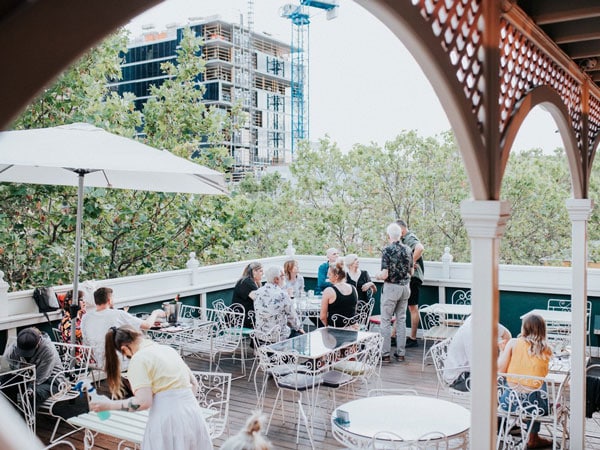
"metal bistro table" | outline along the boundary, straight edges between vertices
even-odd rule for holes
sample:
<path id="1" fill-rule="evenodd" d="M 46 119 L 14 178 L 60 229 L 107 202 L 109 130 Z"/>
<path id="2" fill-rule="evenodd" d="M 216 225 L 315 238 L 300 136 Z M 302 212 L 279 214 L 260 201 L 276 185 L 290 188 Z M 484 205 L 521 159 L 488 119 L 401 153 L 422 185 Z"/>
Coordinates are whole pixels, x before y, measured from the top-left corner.
<path id="1" fill-rule="evenodd" d="M 134 444 L 134 448 L 140 448 L 143 438 L 149 416 L 149 410 L 134 412 L 114 411 L 110 411 L 110 416 L 105 420 L 100 419 L 97 413 L 91 412 L 85 413 L 71 418 L 67 420 L 72 426 L 85 429 L 84 442 L 84 450 L 90 450 L 94 447 L 95 441 L 95 436 L 99 433 L 114 437 L 120 440 L 117 449 L 130 449 L 127 443 Z M 202 414 L 205 420 L 214 415 L 216 411 L 205 408 L 201 408 Z"/>
<path id="2" fill-rule="evenodd" d="M 35 366 L 31 364 L 16 360 L 9 359 L 4 356 L 0 356 L 0 393 L 22 413 L 28 427 L 35 434 L 36 428 L 35 417 L 36 413 L 35 398 L 35 387 L 36 373 Z"/>
<path id="3" fill-rule="evenodd" d="M 437 448 L 441 442 L 444 449 L 468 449 L 468 434 L 470 426 L 470 412 L 464 407 L 448 401 L 430 397 L 409 395 L 386 395 L 364 398 L 346 403 L 334 410 L 331 416 L 332 432 L 335 439 L 347 447 L 364 449 L 373 448 L 374 441 L 383 444 L 393 442 L 400 445 L 414 444 L 420 448 Z M 337 418 L 339 410 L 347 412 L 348 422 L 340 423 Z"/>
<path id="4" fill-rule="evenodd" d="M 328 366 L 343 357 L 348 356 L 348 352 L 357 350 L 357 344 L 364 340 L 377 334 L 372 332 L 360 331 L 328 327 L 323 327 L 302 335 L 273 344 L 269 344 L 268 348 L 278 352 L 288 352 L 298 354 L 299 358 L 304 361 L 305 366 L 311 370 L 317 372 L 328 369 Z"/>
<path id="5" fill-rule="evenodd" d="M 213 328 L 216 322 L 200 319 L 195 319 L 191 320 L 186 320 L 176 324 L 165 324 L 159 327 L 153 327 L 147 331 L 147 335 L 155 342 L 172 346 L 178 350 L 182 356 L 187 352 L 190 352 L 200 344 L 210 354 L 210 370 L 212 370 L 213 352 Z"/>
<path id="6" fill-rule="evenodd" d="M 320 317 L 321 304 L 322 296 L 312 296 L 304 297 L 304 296 L 297 299 L 294 299 L 296 306 L 298 312 L 303 321 L 303 325 L 314 326 L 314 322 L 310 320 L 313 318 L 316 318 L 318 328 L 320 324 L 319 316 Z"/>

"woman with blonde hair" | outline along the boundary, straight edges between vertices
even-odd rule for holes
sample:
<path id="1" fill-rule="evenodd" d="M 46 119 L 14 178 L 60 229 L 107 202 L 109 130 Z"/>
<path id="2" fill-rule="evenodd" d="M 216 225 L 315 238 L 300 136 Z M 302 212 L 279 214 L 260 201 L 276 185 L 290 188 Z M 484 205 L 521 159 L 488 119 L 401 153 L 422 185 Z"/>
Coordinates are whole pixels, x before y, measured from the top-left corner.
<path id="1" fill-rule="evenodd" d="M 356 314 L 356 307 L 358 300 L 358 295 L 355 287 L 346 282 L 346 273 L 344 269 L 344 262 L 339 258 L 337 262 L 330 265 L 327 275 L 332 285 L 324 290 L 322 296 L 320 315 L 320 319 L 323 324 L 327 326 L 334 326 L 332 316 L 335 314 L 350 318 Z"/>
<path id="2" fill-rule="evenodd" d="M 134 396 L 126 399 L 110 400 L 104 396 L 90 403 L 90 410 L 96 412 L 107 410 L 116 410 L 132 412 L 150 409 L 149 416 L 141 448 L 145 450 L 188 450 L 213 448 L 208 429 L 193 391 L 197 385 L 197 381 L 186 364 L 172 347 L 157 344 L 143 337 L 140 331 L 128 325 L 117 328 L 112 326 L 105 336 L 105 367 L 109 389 L 113 397 L 120 398 L 122 389 L 120 371 L 120 354 L 131 360 L 126 374 Z"/>
<path id="3" fill-rule="evenodd" d="M 355 286 L 358 294 L 359 300 L 366 301 L 377 291 L 376 285 L 372 282 L 368 272 L 365 270 L 359 270 L 359 259 L 357 254 L 349 254 L 344 257 L 344 262 L 347 270 L 346 281 L 351 285 Z"/>
<path id="4" fill-rule="evenodd" d="M 507 373 L 506 380 L 509 389 L 504 389 L 500 401 L 500 405 L 505 411 L 515 406 L 509 405 L 511 396 L 526 396 L 527 404 L 535 404 L 544 414 L 548 414 L 549 407 L 546 395 L 542 395 L 541 391 L 546 391 L 546 384 L 534 379 L 518 379 L 510 374 L 540 377 L 546 377 L 549 371 L 549 363 L 553 353 L 547 342 L 545 321 L 540 315 L 530 314 L 523 318 L 521 333 L 518 337 L 509 340 L 498 359 L 498 372 Z M 530 431 L 527 449 L 544 448 L 552 445 L 552 441 L 539 436 L 540 423 L 534 421 Z M 528 391 L 522 392 L 524 386 Z"/>

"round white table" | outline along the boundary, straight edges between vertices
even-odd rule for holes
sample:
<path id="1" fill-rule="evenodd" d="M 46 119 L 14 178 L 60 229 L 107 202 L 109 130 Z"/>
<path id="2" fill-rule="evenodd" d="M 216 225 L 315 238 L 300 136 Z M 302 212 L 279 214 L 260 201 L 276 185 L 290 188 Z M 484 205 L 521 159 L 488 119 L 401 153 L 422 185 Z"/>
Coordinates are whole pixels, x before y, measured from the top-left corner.
<path id="1" fill-rule="evenodd" d="M 464 407 L 448 401 L 430 397 L 407 395 L 386 395 L 359 399 L 344 404 L 332 412 L 331 420 L 333 435 L 341 443 L 351 448 L 367 448 L 371 446 L 373 437 L 376 433 L 385 431 L 393 433 L 404 441 L 416 441 L 429 433 L 440 432 L 446 436 L 445 441 L 458 440 L 457 445 L 448 448 L 468 448 L 468 433 L 470 426 L 470 411 Z M 336 419 L 338 409 L 348 412 L 349 418 L 349 424 L 340 424 Z M 385 440 L 395 440 L 392 434 L 381 438 Z"/>

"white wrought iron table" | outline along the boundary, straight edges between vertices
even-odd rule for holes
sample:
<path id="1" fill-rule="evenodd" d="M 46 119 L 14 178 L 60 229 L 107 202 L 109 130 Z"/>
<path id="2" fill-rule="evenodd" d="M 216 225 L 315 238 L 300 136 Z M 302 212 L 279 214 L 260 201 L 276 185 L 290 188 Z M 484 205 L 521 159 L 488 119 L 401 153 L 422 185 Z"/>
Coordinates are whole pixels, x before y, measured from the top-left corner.
<path id="1" fill-rule="evenodd" d="M 430 397 L 409 395 L 386 395 L 359 399 L 344 404 L 334 410 L 331 416 L 332 431 L 335 439 L 349 448 L 372 448 L 374 438 L 379 442 L 411 443 L 424 442 L 429 439 L 433 442 L 445 442 L 443 448 L 468 448 L 468 434 L 470 426 L 470 412 L 463 406 L 444 400 Z M 337 421 L 338 409 L 348 413 L 349 422 L 343 425 Z"/>
<path id="2" fill-rule="evenodd" d="M 84 450 L 91 450 L 94 446 L 95 436 L 99 433 L 111 436 L 120 439 L 117 449 L 128 449 L 127 443 L 132 443 L 134 448 L 139 448 L 142 442 L 149 415 L 149 410 L 135 412 L 115 411 L 110 411 L 110 417 L 105 420 L 100 419 L 97 413 L 91 412 L 86 413 L 67 419 L 72 426 L 85 429 L 84 444 Z M 215 411 L 205 408 L 201 408 L 203 416 L 206 419 L 215 414 Z"/>

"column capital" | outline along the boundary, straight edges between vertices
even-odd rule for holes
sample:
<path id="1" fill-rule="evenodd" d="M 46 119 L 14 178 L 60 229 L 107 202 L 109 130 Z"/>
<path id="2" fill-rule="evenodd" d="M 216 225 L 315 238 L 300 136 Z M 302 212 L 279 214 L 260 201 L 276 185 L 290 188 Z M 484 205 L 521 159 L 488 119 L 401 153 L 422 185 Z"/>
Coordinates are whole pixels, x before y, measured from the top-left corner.
<path id="1" fill-rule="evenodd" d="M 568 211 L 570 219 L 573 221 L 588 221 L 591 215 L 593 207 L 593 200 L 589 199 L 575 199 L 571 198 L 566 200 L 566 207 Z"/>
<path id="2" fill-rule="evenodd" d="M 460 210 L 469 238 L 500 238 L 503 236 L 506 224 L 510 216 L 511 209 L 509 201 L 466 200 L 461 202 Z"/>

